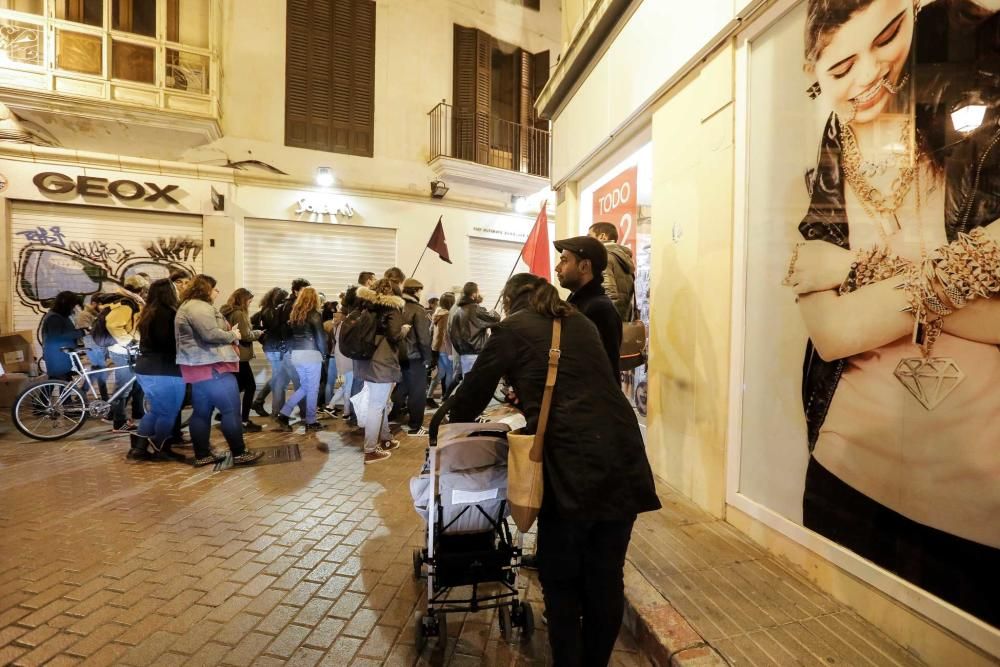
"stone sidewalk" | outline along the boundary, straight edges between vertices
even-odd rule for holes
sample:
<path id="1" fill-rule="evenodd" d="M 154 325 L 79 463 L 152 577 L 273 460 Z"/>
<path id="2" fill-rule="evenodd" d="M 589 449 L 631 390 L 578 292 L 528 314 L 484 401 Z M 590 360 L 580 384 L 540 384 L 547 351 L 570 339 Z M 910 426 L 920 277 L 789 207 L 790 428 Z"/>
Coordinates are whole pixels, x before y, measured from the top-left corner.
<path id="1" fill-rule="evenodd" d="M 68 440 L 45 444 L 22 438 L 4 416 L 0 432 L 0 665 L 350 665 L 508 665 L 549 663 L 544 624 L 528 644 L 504 643 L 492 611 L 448 618 L 449 637 L 444 648 L 416 655 L 412 620 L 422 601 L 423 587 L 412 579 L 411 549 L 424 543 L 423 525 L 412 508 L 407 482 L 421 464 L 426 440 L 405 439 L 389 461 L 366 467 L 361 463 L 360 436 L 348 433 L 342 422 L 326 421 L 337 429 L 316 435 L 262 433 L 247 437 L 251 446 L 300 443 L 302 461 L 216 472 L 173 463 L 126 463 L 127 438 L 110 436 L 107 425 L 91 423 Z M 622 636 L 613 662 L 617 665 L 644 665 L 630 636 Z M 540 618 L 540 591 L 529 575 L 520 579 Z M 330 444 L 329 455 L 316 450 L 317 437 Z"/>

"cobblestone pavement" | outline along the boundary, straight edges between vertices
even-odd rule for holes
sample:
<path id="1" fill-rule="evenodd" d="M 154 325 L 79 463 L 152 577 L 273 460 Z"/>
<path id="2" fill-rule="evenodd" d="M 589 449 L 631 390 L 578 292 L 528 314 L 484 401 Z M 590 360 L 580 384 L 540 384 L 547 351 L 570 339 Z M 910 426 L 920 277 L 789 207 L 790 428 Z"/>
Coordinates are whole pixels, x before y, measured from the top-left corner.
<path id="1" fill-rule="evenodd" d="M 335 430 L 318 435 L 261 433 L 248 436 L 250 447 L 299 442 L 302 461 L 221 471 L 172 463 L 127 463 L 127 438 L 110 436 L 107 425 L 93 423 L 66 441 L 41 443 L 23 439 L 6 420 L 0 429 L 0 665 L 277 665 L 503 665 L 548 663 L 544 625 L 528 644 L 508 644 L 502 640 L 492 611 L 449 618 L 447 646 L 416 655 L 412 620 L 422 601 L 422 587 L 412 579 L 411 549 L 424 543 L 423 525 L 412 508 L 407 482 L 420 465 L 426 440 L 406 439 L 389 461 L 366 467 L 361 464 L 360 436 L 349 434 L 342 422 L 327 421 Z M 623 635 L 613 661 L 618 665 L 640 665 L 633 640 Z M 540 591 L 529 575 L 520 579 L 540 618 Z M 330 444 L 329 455 L 316 450 L 317 437 Z"/>

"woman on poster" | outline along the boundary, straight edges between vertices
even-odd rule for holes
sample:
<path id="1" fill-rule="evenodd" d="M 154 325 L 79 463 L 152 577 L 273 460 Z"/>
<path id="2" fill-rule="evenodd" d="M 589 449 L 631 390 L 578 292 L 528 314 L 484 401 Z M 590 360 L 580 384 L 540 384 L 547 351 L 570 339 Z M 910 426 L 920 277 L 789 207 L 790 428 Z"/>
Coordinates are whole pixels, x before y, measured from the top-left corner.
<path id="1" fill-rule="evenodd" d="M 798 229 L 804 239 L 792 251 L 784 283 L 793 289 L 810 338 L 804 363 L 802 389 L 810 451 L 803 502 L 803 525 L 996 626 L 1000 620 L 996 574 L 1000 566 L 1000 396 L 993 385 L 1000 376 L 1000 174 L 1000 0 L 942 0 L 923 6 L 910 0 L 809 0 L 806 30 L 806 71 L 816 78 L 808 95 L 829 109 L 816 167 L 809 175 L 810 206 Z M 986 107 L 980 124 L 965 125 L 951 113 L 968 107 Z"/>

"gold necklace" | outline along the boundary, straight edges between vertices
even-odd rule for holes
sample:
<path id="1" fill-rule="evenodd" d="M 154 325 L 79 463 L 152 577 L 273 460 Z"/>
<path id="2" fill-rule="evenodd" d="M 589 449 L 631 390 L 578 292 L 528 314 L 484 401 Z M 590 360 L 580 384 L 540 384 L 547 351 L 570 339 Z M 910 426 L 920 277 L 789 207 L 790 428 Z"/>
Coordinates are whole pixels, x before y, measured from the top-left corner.
<path id="1" fill-rule="evenodd" d="M 906 156 L 914 154 L 909 119 L 904 124 L 902 132 L 904 143 L 908 148 L 905 154 L 899 158 L 899 173 L 891 187 L 891 196 L 887 197 L 880 189 L 870 184 L 865 176 L 865 164 L 853 129 L 847 124 L 840 125 L 840 136 L 842 148 L 842 165 L 846 179 L 855 193 L 866 212 L 874 219 L 881 238 L 888 246 L 888 237 L 879 219 L 880 216 L 890 216 L 895 223 L 897 231 L 902 228 L 896 213 L 911 188 L 914 179 L 916 159 L 911 162 L 903 160 Z"/>
<path id="2" fill-rule="evenodd" d="M 965 375 L 952 357 L 931 357 L 935 343 L 943 330 L 943 319 L 939 318 L 933 321 L 928 321 L 926 308 L 921 297 L 916 299 L 914 315 L 913 343 L 919 346 L 922 357 L 902 358 L 894 371 L 894 376 L 928 412 L 938 406 L 964 379 Z M 921 199 L 919 166 L 914 160 L 915 198 L 916 211 L 921 247 L 921 261 L 916 270 L 923 273 L 928 265 L 921 211 Z"/>

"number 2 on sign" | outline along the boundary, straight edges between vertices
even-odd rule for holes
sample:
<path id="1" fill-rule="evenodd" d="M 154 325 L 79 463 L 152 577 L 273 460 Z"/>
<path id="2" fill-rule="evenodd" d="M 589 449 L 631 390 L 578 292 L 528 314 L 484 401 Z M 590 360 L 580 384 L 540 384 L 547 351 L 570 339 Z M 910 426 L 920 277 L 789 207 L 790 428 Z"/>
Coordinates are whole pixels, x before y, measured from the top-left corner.
<path id="1" fill-rule="evenodd" d="M 619 230 L 620 244 L 626 246 L 631 246 L 632 240 L 631 236 L 633 232 L 632 226 L 633 224 L 632 213 L 626 213 L 621 218 L 618 226 Z"/>

